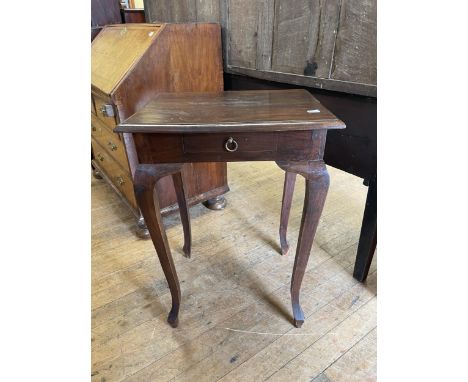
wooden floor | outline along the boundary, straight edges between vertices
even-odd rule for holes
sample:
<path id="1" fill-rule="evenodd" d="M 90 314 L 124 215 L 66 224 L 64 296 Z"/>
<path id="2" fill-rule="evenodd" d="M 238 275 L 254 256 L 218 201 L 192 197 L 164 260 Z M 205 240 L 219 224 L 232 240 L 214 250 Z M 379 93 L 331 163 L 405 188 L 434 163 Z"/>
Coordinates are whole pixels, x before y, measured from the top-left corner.
<path id="1" fill-rule="evenodd" d="M 173 329 L 165 322 L 172 300 L 151 242 L 136 238 L 133 233 L 135 219 L 103 181 L 92 179 L 92 381 L 271 381 L 358 382 L 376 381 L 376 255 L 366 284 L 360 284 L 351 277 L 367 189 L 360 179 L 330 167 L 331 185 L 303 283 L 301 301 L 306 320 L 301 330 L 292 326 L 289 285 L 302 209 L 305 182 L 298 177 L 289 227 L 290 253 L 283 257 L 279 254 L 278 224 L 284 173 L 273 163 L 268 162 L 228 163 L 230 191 L 227 195 L 228 205 L 224 211 L 211 211 L 200 205 L 191 208 L 193 241 L 192 260 L 182 257 L 183 236 L 178 215 L 164 220 L 182 288 L 182 303 L 179 328 Z"/>

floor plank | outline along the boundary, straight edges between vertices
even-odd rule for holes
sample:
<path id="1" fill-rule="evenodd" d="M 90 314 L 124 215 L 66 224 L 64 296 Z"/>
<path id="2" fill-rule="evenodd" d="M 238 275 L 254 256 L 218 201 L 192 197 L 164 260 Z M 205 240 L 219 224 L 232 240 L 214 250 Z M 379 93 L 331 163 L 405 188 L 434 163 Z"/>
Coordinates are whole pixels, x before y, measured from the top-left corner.
<path id="1" fill-rule="evenodd" d="M 288 256 L 279 256 L 278 224 L 284 173 L 271 162 L 228 163 L 230 191 L 227 195 L 228 205 L 224 211 L 213 212 L 200 205 L 191 208 L 193 240 L 193 252 L 191 260 L 182 256 L 183 235 L 178 214 L 172 215 L 164 220 L 182 288 L 182 303 L 179 328 L 173 329 L 165 322 L 171 299 L 167 285 L 150 241 L 140 240 L 133 235 L 134 218 L 119 199 L 103 181 L 92 179 L 92 381 L 255 381 L 272 380 L 323 381 L 376 381 L 376 257 L 372 265 L 367 283 L 362 285 L 351 277 L 367 189 L 359 178 L 330 167 L 331 185 L 303 284 L 301 300 L 307 318 L 301 330 L 291 325 L 289 285 L 302 209 L 305 182 L 298 180 L 294 196 L 288 233 L 291 249 Z"/>

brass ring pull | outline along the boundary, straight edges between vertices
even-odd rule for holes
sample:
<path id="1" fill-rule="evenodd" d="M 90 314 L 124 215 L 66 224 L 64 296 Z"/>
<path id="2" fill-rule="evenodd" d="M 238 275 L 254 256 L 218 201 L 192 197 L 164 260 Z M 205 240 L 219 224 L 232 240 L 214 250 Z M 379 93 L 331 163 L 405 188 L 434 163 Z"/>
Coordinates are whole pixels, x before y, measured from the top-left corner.
<path id="1" fill-rule="evenodd" d="M 227 151 L 231 152 L 235 152 L 238 148 L 238 143 L 231 137 L 225 142 L 224 146 Z"/>

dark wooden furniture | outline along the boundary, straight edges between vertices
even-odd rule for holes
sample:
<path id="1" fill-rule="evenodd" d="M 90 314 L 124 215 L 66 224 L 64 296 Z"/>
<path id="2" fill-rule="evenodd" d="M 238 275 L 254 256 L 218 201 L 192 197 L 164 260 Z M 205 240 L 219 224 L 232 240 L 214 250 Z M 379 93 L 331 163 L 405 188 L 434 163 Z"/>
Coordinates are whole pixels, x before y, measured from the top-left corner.
<path id="1" fill-rule="evenodd" d="M 221 91 L 223 87 L 220 27 L 216 24 L 122 24 L 104 27 L 92 44 L 91 124 L 93 167 L 113 188 L 123 199 L 137 218 L 137 234 L 141 237 L 148 237 L 148 232 L 138 208 L 133 189 L 133 178 L 138 162 L 131 134 L 115 134 L 112 130 L 119 122 L 123 121 L 139 110 L 159 92 Z M 223 195 L 228 189 L 225 163 L 187 163 L 183 168 L 189 205 L 210 200 L 209 207 L 214 209 L 222 207 L 225 203 Z M 163 215 L 177 210 L 177 197 L 170 178 L 164 178 L 158 185 L 159 204 Z"/>
<path id="2" fill-rule="evenodd" d="M 299 301 L 300 288 L 329 185 L 329 176 L 323 159 L 327 129 L 341 129 L 346 126 L 305 90 L 273 91 L 160 94 L 137 113 L 119 125 L 114 131 L 133 135 L 138 161 L 134 182 L 135 194 L 149 230 L 172 295 L 172 307 L 167 320 L 173 327 L 177 327 L 181 296 L 179 283 L 162 221 L 157 193 L 157 185 L 163 177 L 171 175 L 177 192 L 185 237 L 184 253 L 190 257 L 191 245 L 190 222 L 185 197 L 187 193 L 184 184 L 183 164 L 189 162 L 264 161 L 275 161 L 286 173 L 286 186 L 297 173 L 306 179 L 306 187 L 303 213 L 291 283 L 291 297 L 295 327 L 300 327 L 305 320 Z M 290 188 L 286 187 L 284 193 L 280 233 L 283 253 L 287 252 L 287 243 L 285 235 L 292 193 Z"/>
<path id="3" fill-rule="evenodd" d="M 121 9 L 121 16 L 124 23 L 145 23 L 145 14 L 144 9 L 130 8 L 123 8 L 125 9 Z"/>
<path id="4" fill-rule="evenodd" d="M 120 4 L 118 0 L 91 0 L 91 40 L 92 42 L 105 25 L 112 24 L 117 24 L 122 22 L 120 11 Z"/>
<path id="5" fill-rule="evenodd" d="M 368 191 L 353 275 L 358 281 L 365 281 L 374 255 L 377 242 L 377 198 L 376 194 L 377 186 L 377 99 L 375 98 L 329 91 L 312 88 L 305 88 L 325 106 L 346 123 L 346 130 L 332 130 L 328 132 L 324 158 L 325 162 L 330 165 L 364 179 L 364 184 L 368 186 Z M 243 76 L 229 74 L 225 74 L 225 90 L 278 90 L 292 87 L 291 85 Z"/>

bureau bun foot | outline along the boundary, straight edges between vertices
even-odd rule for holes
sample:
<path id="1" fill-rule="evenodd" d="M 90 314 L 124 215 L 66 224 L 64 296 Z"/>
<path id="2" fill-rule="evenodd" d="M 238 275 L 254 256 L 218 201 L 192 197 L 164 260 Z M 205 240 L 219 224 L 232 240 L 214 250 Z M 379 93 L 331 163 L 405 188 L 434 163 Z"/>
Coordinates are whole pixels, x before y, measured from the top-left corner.
<path id="1" fill-rule="evenodd" d="M 146 225 L 144 218 L 141 216 L 140 216 L 137 221 L 136 230 L 135 232 L 137 237 L 141 238 L 142 239 L 149 239 L 150 237 L 149 231 Z"/>
<path id="2" fill-rule="evenodd" d="M 93 169 L 93 175 L 95 179 L 99 179 L 99 180 L 103 179 L 101 172 L 95 169 Z"/>
<path id="3" fill-rule="evenodd" d="M 224 196 L 217 196 L 217 197 L 210 199 L 204 202 L 203 203 L 204 206 L 209 209 L 214 210 L 220 210 L 225 208 L 227 203 L 227 202 Z"/>

